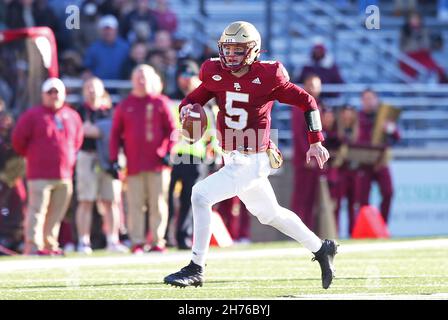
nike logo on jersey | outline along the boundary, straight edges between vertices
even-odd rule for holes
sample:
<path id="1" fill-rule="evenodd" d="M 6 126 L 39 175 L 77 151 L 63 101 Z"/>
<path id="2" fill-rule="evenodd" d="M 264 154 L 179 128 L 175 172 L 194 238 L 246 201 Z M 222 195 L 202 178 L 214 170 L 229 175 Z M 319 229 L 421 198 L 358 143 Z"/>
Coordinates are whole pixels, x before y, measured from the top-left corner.
<path id="1" fill-rule="evenodd" d="M 256 78 L 252 81 L 252 83 L 257 84 L 261 84 L 261 82 L 259 78 L 258 77 Z"/>
<path id="2" fill-rule="evenodd" d="M 240 91 L 241 89 L 241 87 L 239 83 L 234 83 L 234 88 L 236 91 Z"/>

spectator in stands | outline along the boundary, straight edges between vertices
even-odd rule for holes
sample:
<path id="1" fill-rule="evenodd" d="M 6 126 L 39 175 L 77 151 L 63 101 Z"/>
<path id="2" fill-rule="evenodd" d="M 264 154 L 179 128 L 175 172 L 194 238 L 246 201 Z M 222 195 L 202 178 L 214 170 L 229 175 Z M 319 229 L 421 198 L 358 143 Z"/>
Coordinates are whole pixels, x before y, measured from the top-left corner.
<path id="1" fill-rule="evenodd" d="M 163 80 L 164 84 L 164 94 L 165 94 L 171 97 L 175 96 L 176 92 L 177 82 L 176 78 L 177 62 L 177 52 L 172 48 L 173 43 L 171 34 L 164 30 L 160 30 L 156 32 L 154 41 L 151 45 L 151 51 L 149 57 L 149 62 L 157 71 L 161 76 Z"/>
<path id="2" fill-rule="evenodd" d="M 58 53 L 71 49 L 76 49 L 74 39 L 75 33 L 72 31 L 77 30 L 72 28 L 68 28 L 66 24 L 70 14 L 70 18 L 70 19 L 76 17 L 71 14 L 74 12 L 66 9 L 72 9 L 73 7 L 80 8 L 82 7 L 83 0 L 41 0 L 40 2 L 44 4 L 50 8 L 53 12 L 57 20 L 57 22 L 60 27 L 59 36 L 63 42 L 63 47 L 58 47 Z M 81 21 L 79 30 L 88 27 Z M 83 11 L 80 15 L 81 20 L 83 20 Z M 69 21 L 74 23 L 74 20 Z"/>
<path id="3" fill-rule="evenodd" d="M 77 113 L 65 104 L 65 86 L 59 78 L 49 78 L 42 84 L 42 104 L 27 110 L 20 117 L 12 135 L 13 146 L 17 153 L 26 158 L 26 175 L 29 195 L 25 229 L 25 254 L 44 254 L 59 255 L 63 254 L 59 247 L 58 239 L 60 224 L 66 212 L 72 193 L 72 178 L 77 152 L 83 141 L 82 121 Z"/>
<path id="4" fill-rule="evenodd" d="M 7 2 L 5 1 L 1 1 L 0 4 L 0 30 L 2 30 L 6 28 L 6 14 Z"/>
<path id="5" fill-rule="evenodd" d="M 110 0 L 104 1 L 92 0 L 98 2 L 99 2 L 98 9 L 100 15 L 112 15 L 116 17 L 116 18 L 120 20 L 133 10 L 134 10 L 136 1 L 134 0 Z"/>
<path id="6" fill-rule="evenodd" d="M 98 34 L 97 30 L 98 22 L 100 15 L 98 5 L 95 0 L 88 0 L 84 1 L 80 7 L 80 28 L 70 30 L 72 37 L 73 41 L 73 45 L 76 51 L 83 56 L 87 48 L 98 39 Z"/>
<path id="7" fill-rule="evenodd" d="M 292 108 L 292 113 L 291 124 L 293 133 L 294 153 L 293 163 L 294 167 L 294 188 L 291 205 L 292 211 L 296 212 L 307 226 L 312 230 L 316 230 L 315 221 L 316 218 L 313 210 L 317 199 L 317 193 L 320 175 L 323 174 L 317 165 L 317 163 L 312 161 L 309 163 L 306 162 L 306 153 L 309 147 L 309 143 L 306 137 L 307 128 L 303 113 L 298 109 Z M 315 98 L 321 113 L 324 107 L 320 99 L 321 89 L 321 81 L 318 75 L 309 74 L 304 81 L 304 89 Z"/>
<path id="8" fill-rule="evenodd" d="M 175 96 L 177 91 L 177 85 L 178 61 L 176 52 L 174 49 L 170 49 L 165 52 L 165 64 L 163 76 L 164 80 L 164 93 L 170 97 Z"/>
<path id="9" fill-rule="evenodd" d="M 177 15 L 170 8 L 167 0 L 156 0 L 156 6 L 154 10 L 154 15 L 156 18 L 158 30 L 165 30 L 173 34 L 177 29 Z"/>
<path id="10" fill-rule="evenodd" d="M 148 58 L 148 64 L 152 66 L 156 71 L 162 79 L 164 86 L 164 93 L 173 98 L 176 94 L 176 74 L 175 74 L 177 67 L 177 57 L 172 54 L 172 50 L 167 51 L 156 49 L 149 51 Z"/>
<path id="11" fill-rule="evenodd" d="M 216 50 L 214 46 L 211 46 L 207 44 L 205 44 L 202 49 L 202 53 L 200 54 L 199 61 L 204 61 L 211 58 L 218 56 L 219 54 Z M 193 45 L 190 40 L 189 44 L 186 44 L 186 47 L 190 46 L 188 45 Z M 191 52 L 190 53 L 191 55 Z"/>
<path id="12" fill-rule="evenodd" d="M 170 33 L 164 30 L 160 30 L 156 32 L 154 36 L 154 40 L 152 44 L 152 48 L 164 51 L 169 51 L 172 47 L 172 37 Z"/>
<path id="13" fill-rule="evenodd" d="M 12 129 L 14 125 L 14 121 L 11 115 L 5 111 L 4 101 L 0 98 L 0 255 L 5 254 L 11 254 L 7 251 L 2 250 L 4 247 L 10 250 L 18 250 L 23 240 L 23 222 L 26 198 L 26 193 L 22 178 L 25 170 L 25 164 L 24 159 L 17 154 L 12 148 L 11 137 Z"/>
<path id="14" fill-rule="evenodd" d="M 179 31 L 172 35 L 172 47 L 176 52 L 179 60 L 180 59 L 192 59 L 193 57 L 193 47 L 192 42 L 190 37 L 183 32 Z"/>
<path id="15" fill-rule="evenodd" d="M 154 37 L 155 32 L 158 30 L 156 18 L 149 5 L 149 0 L 135 0 L 136 8 L 124 16 L 120 24 L 121 24 L 120 33 L 122 37 L 126 39 L 131 43 L 135 41 L 151 41 Z"/>
<path id="16" fill-rule="evenodd" d="M 385 222 L 388 222 L 391 203 L 393 195 L 393 189 L 392 178 L 388 163 L 390 159 L 390 145 L 396 142 L 401 138 L 398 129 L 397 124 L 390 119 L 386 119 L 384 123 L 376 123 L 376 116 L 379 109 L 382 105 L 376 93 L 372 89 L 367 89 L 362 92 L 361 99 L 361 109 L 358 114 L 359 124 L 359 130 L 358 143 L 374 146 L 383 146 L 385 149 L 380 161 L 374 166 L 363 166 L 360 175 L 360 206 L 368 205 L 372 182 L 377 182 L 382 198 L 380 206 L 381 213 Z M 385 136 L 379 144 L 373 144 L 374 129 L 379 127 Z"/>
<path id="17" fill-rule="evenodd" d="M 79 79 L 82 73 L 82 57 L 77 51 L 73 50 L 66 50 L 61 54 L 60 61 L 60 68 L 61 78 L 64 82 L 67 79 Z"/>
<path id="18" fill-rule="evenodd" d="M 84 64 L 85 68 L 96 76 L 102 79 L 121 79 L 123 66 L 128 56 L 129 44 L 117 35 L 118 21 L 113 15 L 103 16 L 99 21 L 98 26 L 100 30 L 100 39 L 94 42 L 87 50 L 84 59 Z"/>
<path id="19" fill-rule="evenodd" d="M 126 79 L 130 78 L 131 74 L 133 70 L 137 65 L 146 63 L 148 55 L 148 47 L 146 43 L 144 42 L 136 42 L 134 43 L 133 43 L 130 50 L 129 55 L 123 67 L 122 76 L 122 78 Z"/>
<path id="20" fill-rule="evenodd" d="M 65 25 L 65 18 L 67 18 L 66 8 L 71 5 L 74 5 L 78 7 L 81 7 L 84 1 L 85 0 L 46 0 L 47 4 L 48 3 L 49 7 L 51 7 L 55 14 L 61 21 L 64 20 L 63 22 Z"/>
<path id="21" fill-rule="evenodd" d="M 7 7 L 6 24 L 9 29 L 15 29 L 28 27 L 32 27 L 36 26 L 35 18 L 33 12 L 33 4 L 34 0 L 14 0 L 10 1 Z"/>
<path id="22" fill-rule="evenodd" d="M 6 24 L 7 28 L 12 29 L 41 26 L 46 26 L 52 29 L 55 34 L 56 39 L 59 49 L 65 49 L 67 45 L 62 34 L 62 29 L 56 16 L 51 7 L 49 7 L 46 0 L 16 0 L 10 2 L 7 7 Z"/>
<path id="23" fill-rule="evenodd" d="M 84 83 L 83 88 L 84 103 L 78 111 L 83 121 L 84 141 L 79 152 L 76 167 L 76 183 L 78 203 L 76 214 L 76 220 L 78 239 L 78 252 L 92 254 L 90 235 L 93 206 L 97 204 L 99 208 L 104 210 L 104 218 L 108 251 L 115 252 L 126 252 L 127 248 L 119 243 L 120 210 L 118 206 L 121 189 L 121 183 L 117 175 L 109 165 L 108 143 L 104 144 L 106 148 L 98 148 L 98 144 L 108 138 L 111 126 L 112 111 L 110 98 L 104 88 L 103 82 L 98 78 L 91 78 Z"/>
<path id="24" fill-rule="evenodd" d="M 148 64 L 152 66 L 157 72 L 163 76 L 164 71 L 165 67 L 165 52 L 162 50 L 154 49 L 149 51 L 147 61 L 148 59 Z"/>
<path id="25" fill-rule="evenodd" d="M 310 62 L 304 66 L 298 78 L 296 78 L 296 82 L 300 83 L 304 83 L 305 78 L 312 74 L 317 75 L 321 80 L 322 84 L 338 84 L 344 82 L 340 74 L 338 66 L 334 62 L 331 56 L 327 54 L 327 50 L 324 44 L 320 42 L 316 43 L 311 50 Z M 330 96 L 328 93 L 326 96 Z"/>
<path id="26" fill-rule="evenodd" d="M 407 13 L 412 12 L 416 11 L 417 5 L 417 1 L 415 0 L 395 0 L 395 6 L 394 13 L 396 16 L 400 16 L 404 14 L 409 14 Z"/>
<path id="27" fill-rule="evenodd" d="M 411 58 L 424 66 L 428 71 L 428 73 L 432 73 L 436 75 L 440 83 L 447 83 L 448 79 L 445 72 L 442 67 L 438 65 L 436 61 L 432 58 L 430 48 L 431 47 L 429 31 L 424 25 L 420 14 L 416 12 L 411 12 L 407 17 L 406 21 L 401 30 L 400 49 Z M 416 78 L 419 76 L 428 76 L 426 75 L 419 75 L 417 71 L 403 62 L 400 62 L 400 66 L 401 70 L 411 77 Z"/>
<path id="28" fill-rule="evenodd" d="M 127 162 L 128 229 L 133 246 L 131 251 L 137 254 L 145 252 L 145 217 L 143 208 L 147 206 L 149 213 L 149 225 L 152 236 L 152 245 L 150 250 L 158 252 L 164 252 L 166 243 L 164 236 L 166 231 L 168 217 L 167 192 L 169 181 L 169 172 L 165 169 L 169 162 L 169 155 L 174 142 L 171 136 L 176 126 L 170 109 L 171 103 L 167 97 L 160 94 L 162 87 L 160 78 L 150 65 L 139 65 L 134 70 L 131 77 L 132 85 L 132 90 L 129 96 L 118 105 L 113 116 L 113 124 L 110 143 L 110 158 L 116 167 L 119 148 L 122 141 Z"/>

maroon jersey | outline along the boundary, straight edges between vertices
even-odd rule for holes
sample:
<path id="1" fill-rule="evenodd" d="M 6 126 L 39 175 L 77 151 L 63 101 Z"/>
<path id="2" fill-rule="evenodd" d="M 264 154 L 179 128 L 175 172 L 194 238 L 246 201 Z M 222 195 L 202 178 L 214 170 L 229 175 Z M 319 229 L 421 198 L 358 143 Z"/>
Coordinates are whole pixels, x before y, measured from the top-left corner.
<path id="1" fill-rule="evenodd" d="M 359 133 L 358 142 L 362 144 L 371 144 L 371 143 L 377 112 L 373 112 L 369 113 L 362 110 L 358 112 L 359 126 Z M 400 134 L 397 128 L 393 132 L 386 135 L 386 139 L 384 142 L 384 146 L 388 146 L 400 140 Z"/>
<path id="2" fill-rule="evenodd" d="M 180 107 L 187 104 L 199 103 L 203 105 L 212 98 L 216 98 L 216 102 L 219 107 L 219 112 L 217 116 L 217 135 L 223 149 L 227 151 L 237 150 L 254 151 L 265 151 L 269 145 L 271 118 L 271 111 L 274 100 L 299 107 L 303 111 L 317 109 L 317 105 L 313 97 L 304 90 L 289 81 L 289 75 L 281 63 L 274 61 L 257 61 L 252 64 L 248 73 L 240 77 L 236 77 L 230 72 L 222 68 L 218 58 L 213 58 L 202 63 L 199 77 L 202 83 L 199 87 L 182 100 Z M 308 132 L 308 142 L 313 143 L 323 140 L 322 132 Z"/>

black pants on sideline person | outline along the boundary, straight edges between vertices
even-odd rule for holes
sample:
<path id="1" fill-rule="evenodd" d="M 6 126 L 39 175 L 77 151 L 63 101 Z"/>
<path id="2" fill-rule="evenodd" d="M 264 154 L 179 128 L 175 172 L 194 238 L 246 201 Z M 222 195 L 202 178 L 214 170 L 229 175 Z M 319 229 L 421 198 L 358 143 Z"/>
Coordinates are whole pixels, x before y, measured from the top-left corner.
<path id="1" fill-rule="evenodd" d="M 179 212 L 175 229 L 175 236 L 178 248 L 181 249 L 190 249 L 192 244 L 192 237 L 193 221 L 191 212 L 191 201 L 192 189 L 199 176 L 199 166 L 200 160 L 192 156 L 178 156 L 177 160 L 173 166 L 171 174 L 171 179 L 169 189 L 169 195 L 168 199 L 169 209 L 169 216 L 168 225 L 170 226 L 175 216 L 174 195 L 174 191 L 177 181 L 182 182 L 182 188 L 180 194 L 180 205 Z M 169 228 L 167 228 L 167 232 L 166 237 L 168 241 L 168 232 Z M 181 157 L 183 161 L 179 163 L 179 157 Z"/>

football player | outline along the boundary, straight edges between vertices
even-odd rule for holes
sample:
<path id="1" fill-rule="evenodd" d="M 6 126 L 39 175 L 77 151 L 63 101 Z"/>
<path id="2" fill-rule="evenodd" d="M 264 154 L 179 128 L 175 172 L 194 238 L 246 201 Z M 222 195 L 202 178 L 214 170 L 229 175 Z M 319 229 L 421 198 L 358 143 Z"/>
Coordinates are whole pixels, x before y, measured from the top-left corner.
<path id="1" fill-rule="evenodd" d="M 214 97 L 219 107 L 217 118 L 217 135 L 222 148 L 225 166 L 215 173 L 194 185 L 192 195 L 192 204 L 194 223 L 194 238 L 191 263 L 177 272 L 164 277 L 164 283 L 180 287 L 191 286 L 202 286 L 204 279 L 204 269 L 211 236 L 211 221 L 212 205 L 225 199 L 237 196 L 242 200 L 248 209 L 263 224 L 270 225 L 299 242 L 313 253 L 321 268 L 322 285 L 326 290 L 330 285 L 334 276 L 333 259 L 337 250 L 337 243 L 332 240 L 322 240 L 309 230 L 295 213 L 279 205 L 268 178 L 271 168 L 276 166 L 269 160 L 272 149 L 270 138 L 271 110 L 275 100 L 298 107 L 303 111 L 308 128 L 308 139 L 310 147 L 307 153 L 307 161 L 315 157 L 321 170 L 329 157 L 329 153 L 321 143 L 324 139 L 321 132 L 322 128 L 318 109 L 314 98 L 304 90 L 290 82 L 288 74 L 281 63 L 274 61 L 259 61 L 261 42 L 260 34 L 252 24 L 242 21 L 236 21 L 226 27 L 218 42 L 219 58 L 212 58 L 203 63 L 200 70 L 201 85 L 183 99 L 180 105 L 180 117 L 184 120 L 195 102 L 203 105 Z"/>

